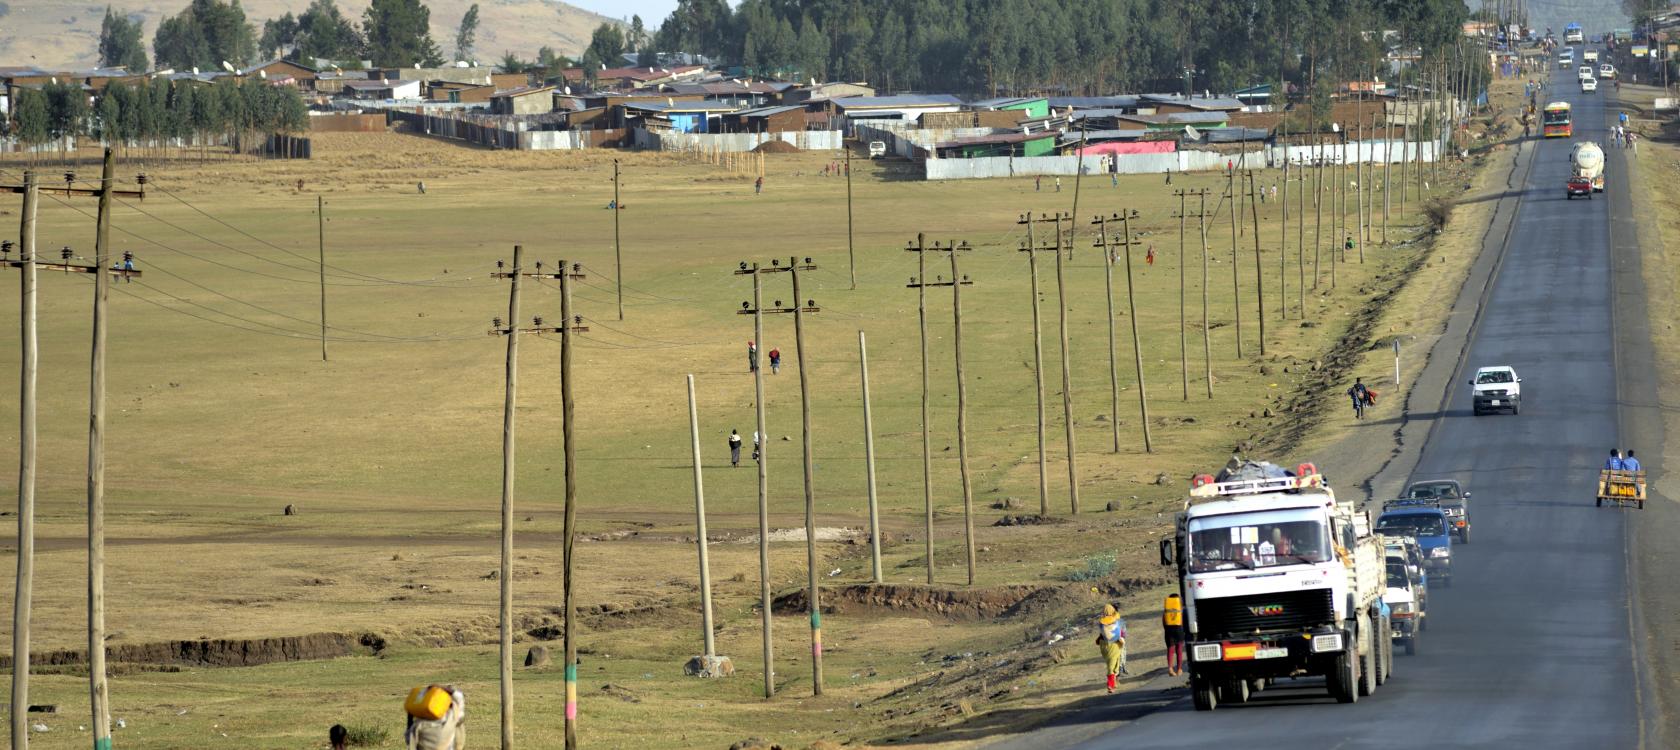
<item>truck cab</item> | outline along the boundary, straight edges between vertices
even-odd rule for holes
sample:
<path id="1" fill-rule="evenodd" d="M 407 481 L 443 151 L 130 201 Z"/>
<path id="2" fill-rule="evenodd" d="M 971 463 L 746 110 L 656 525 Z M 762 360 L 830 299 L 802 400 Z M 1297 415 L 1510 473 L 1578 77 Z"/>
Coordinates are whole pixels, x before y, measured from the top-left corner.
<path id="1" fill-rule="evenodd" d="M 1267 680 L 1308 675 L 1326 675 L 1330 693 L 1342 703 L 1371 692 L 1386 670 L 1392 647 L 1382 595 L 1384 589 L 1381 544 L 1370 528 L 1369 517 L 1350 503 L 1340 503 L 1312 464 L 1301 464 L 1293 473 L 1269 463 L 1244 462 L 1227 468 L 1218 476 L 1196 476 L 1173 540 L 1162 540 L 1162 564 L 1177 566 L 1183 600 L 1192 692 L 1197 710 L 1212 710 L 1220 700 L 1241 704 L 1255 687 Z"/>
<path id="2" fill-rule="evenodd" d="M 1446 514 L 1439 506 L 1439 500 L 1419 499 L 1403 499 L 1385 503 L 1376 524 L 1377 531 L 1385 536 L 1400 536 L 1415 539 L 1425 557 L 1425 569 L 1432 581 L 1439 581 L 1442 586 L 1450 588 L 1453 578 L 1452 551 L 1452 539 Z"/>

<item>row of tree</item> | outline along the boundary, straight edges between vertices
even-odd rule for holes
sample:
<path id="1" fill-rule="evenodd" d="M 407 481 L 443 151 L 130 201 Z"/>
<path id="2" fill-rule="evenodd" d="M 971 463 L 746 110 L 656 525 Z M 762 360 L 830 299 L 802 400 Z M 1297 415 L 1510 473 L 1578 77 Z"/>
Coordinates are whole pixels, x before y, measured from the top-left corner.
<path id="1" fill-rule="evenodd" d="M 742 0 L 732 9 L 726 0 L 679 0 L 677 9 L 635 50 L 654 57 L 660 52 L 691 52 L 741 64 L 751 72 L 801 79 L 870 81 L 882 89 L 999 93 L 1059 92 L 1080 93 L 1182 89 L 1228 91 L 1259 83 L 1282 81 L 1311 85 L 1328 72 L 1340 77 L 1371 70 L 1384 48 L 1383 30 L 1398 31 L 1402 45 L 1433 52 L 1454 43 L 1468 12 L 1462 0 L 980 0 Z"/>
<path id="2" fill-rule="evenodd" d="M 359 24 L 344 15 L 333 0 L 313 0 L 307 10 L 296 16 L 290 13 L 265 22 L 260 37 L 238 0 L 193 0 L 179 13 L 162 21 L 153 38 L 152 59 L 159 68 L 218 70 L 224 65 L 241 66 L 284 53 L 291 59 L 323 58 L 338 61 L 368 60 L 380 67 L 440 66 L 445 61 L 429 31 L 430 9 L 420 0 L 371 0 Z M 108 6 L 98 43 L 101 65 L 123 65 L 133 72 L 147 69 L 141 21 L 117 15 Z M 478 5 L 473 4 L 462 19 L 456 39 L 456 58 L 471 59 L 478 23 Z"/>
<path id="3" fill-rule="evenodd" d="M 91 109 L 85 94 L 76 83 L 51 83 L 39 89 L 18 89 L 10 122 L 0 118 L 4 133 L 32 147 L 71 136 L 95 136 L 117 147 L 158 148 L 224 140 L 237 148 L 253 135 L 306 130 L 308 112 L 297 90 L 250 79 L 238 80 L 228 78 L 211 85 L 154 79 L 133 84 L 113 83 L 106 87 Z"/>

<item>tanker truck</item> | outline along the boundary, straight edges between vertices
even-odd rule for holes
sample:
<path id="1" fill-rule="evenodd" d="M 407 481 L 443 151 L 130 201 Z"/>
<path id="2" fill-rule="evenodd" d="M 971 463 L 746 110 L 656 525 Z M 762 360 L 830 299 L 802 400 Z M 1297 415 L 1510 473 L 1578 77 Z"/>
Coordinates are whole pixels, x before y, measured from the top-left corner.
<path id="1" fill-rule="evenodd" d="M 1604 155 L 1600 147 L 1596 143 L 1582 141 L 1575 144 L 1571 155 L 1572 177 L 1586 180 L 1590 182 L 1594 192 L 1604 192 L 1603 168 L 1604 162 Z"/>
<path id="2" fill-rule="evenodd" d="M 1306 676 L 1325 676 L 1329 692 L 1338 702 L 1352 703 L 1386 680 L 1393 662 L 1389 615 L 1382 597 L 1386 590 L 1383 542 L 1356 501 L 1339 501 L 1313 463 L 1303 463 L 1292 472 L 1271 463 L 1232 460 L 1218 475 L 1196 475 L 1171 539 L 1161 540 L 1161 563 L 1175 568 L 1183 601 L 1191 687 L 1196 710 L 1213 710 L 1220 701 L 1238 705 L 1275 680 Z"/>

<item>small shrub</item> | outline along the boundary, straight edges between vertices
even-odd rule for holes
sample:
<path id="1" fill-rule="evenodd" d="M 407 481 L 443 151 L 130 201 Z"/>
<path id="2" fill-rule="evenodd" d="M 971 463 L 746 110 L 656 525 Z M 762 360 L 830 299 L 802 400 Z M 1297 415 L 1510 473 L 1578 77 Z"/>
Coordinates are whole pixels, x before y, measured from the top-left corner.
<path id="1" fill-rule="evenodd" d="M 387 729 L 379 727 L 360 725 L 346 726 L 347 732 L 346 739 L 349 746 L 363 746 L 372 747 L 384 745 L 390 740 L 390 734 Z"/>
<path id="2" fill-rule="evenodd" d="M 1074 569 L 1067 574 L 1067 581 L 1080 582 L 1099 580 L 1108 576 L 1115 572 L 1117 565 L 1116 557 L 1112 554 L 1096 555 L 1086 558 L 1083 567 Z"/>
<path id="3" fill-rule="evenodd" d="M 1454 202 L 1440 198 L 1435 198 L 1427 202 L 1424 207 L 1424 212 L 1432 227 L 1437 230 L 1443 228 L 1449 221 L 1455 206 Z"/>

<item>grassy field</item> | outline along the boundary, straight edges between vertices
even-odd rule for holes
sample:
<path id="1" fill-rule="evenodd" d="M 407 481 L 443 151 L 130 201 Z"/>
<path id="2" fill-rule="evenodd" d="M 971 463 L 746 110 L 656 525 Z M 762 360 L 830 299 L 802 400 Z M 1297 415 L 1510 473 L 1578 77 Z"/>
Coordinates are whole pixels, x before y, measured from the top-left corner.
<path id="1" fill-rule="evenodd" d="M 406 135 L 322 136 L 312 163 L 153 163 L 147 200 L 117 205 L 113 249 L 134 251 L 146 277 L 114 294 L 109 373 L 108 618 L 113 644 L 374 632 L 390 642 L 380 654 L 237 669 L 120 670 L 112 689 L 120 746 L 316 746 L 334 721 L 401 730 L 400 696 L 415 683 L 450 680 L 467 687 L 477 744 L 496 734 L 496 569 L 504 340 L 484 334 L 507 311 L 506 284 L 488 276 L 521 243 L 528 258 L 584 264 L 576 301 L 587 326 L 576 361 L 584 741 L 592 747 L 711 746 L 765 733 L 786 744 L 908 736 L 994 704 L 1095 682 L 1083 640 L 1064 653 L 1037 647 L 1040 630 L 1105 597 L 1126 599 L 1136 632 L 1146 632 L 1160 575 L 1150 548 L 1187 475 L 1218 463 L 1239 444 L 1309 424 L 1321 405 L 1344 409 L 1343 382 L 1326 382 L 1325 357 L 1420 256 L 1421 215 L 1394 200 L 1390 247 L 1368 246 L 1329 276 L 1332 233 L 1325 231 L 1322 279 L 1299 310 L 1295 215 L 1287 255 L 1288 318 L 1279 318 L 1278 203 L 1260 206 L 1267 356 L 1257 354 L 1253 236 L 1244 229 L 1239 260 L 1245 358 L 1235 357 L 1230 222 L 1222 174 L 1084 180 L 1079 214 L 1138 209 L 1143 244 L 1132 258 L 1155 453 L 1142 452 L 1123 277 L 1116 275 L 1121 404 L 1111 407 L 1102 255 L 1083 226 L 1058 300 L 1050 256 L 1041 257 L 1052 514 L 1069 515 L 1055 305 L 1067 305 L 1082 514 L 1071 524 L 992 527 L 997 517 L 1038 509 L 1029 292 L 1018 213 L 1071 210 L 1075 182 L 1037 192 L 1031 179 L 937 183 L 897 180 L 860 161 L 854 179 L 858 289 L 847 278 L 845 181 L 818 174 L 829 155 L 769 155 L 764 194 L 746 177 L 675 155 L 622 154 L 625 320 L 616 317 L 610 154 L 488 152 Z M 981 592 L 1001 598 L 1005 583 L 1053 587 L 1056 606 L 972 620 L 909 604 L 891 617 L 861 605 L 826 618 L 828 694 L 810 696 L 807 629 L 797 614 L 777 619 L 779 699 L 759 701 L 755 475 L 727 466 L 726 435 L 753 432 L 749 318 L 734 314 L 749 291 L 736 263 L 808 255 L 821 267 L 803 280 L 822 312 L 807 317 L 818 526 L 862 529 L 865 493 L 856 331 L 868 332 L 888 583 L 923 582 L 918 342 L 910 240 L 965 240 L 964 334 Z M 38 650 L 85 646 L 84 468 L 89 317 L 86 278 L 42 274 L 40 481 L 34 639 Z M 522 629 L 551 625 L 560 599 L 561 474 L 557 343 L 529 336 L 522 341 L 515 590 Z M 929 295 L 938 583 L 963 583 L 950 298 Z M 721 652 L 735 657 L 740 676 L 706 684 L 681 677 L 680 664 L 700 648 L 684 374 L 697 376 Z M 791 318 L 773 316 L 761 346 L 783 350 L 783 372 L 767 376 L 772 525 L 801 526 L 798 377 Z M 1200 247 L 1193 232 L 1181 257 L 1172 189 L 1209 188 L 1213 398 L 1202 381 Z M 561 671 L 518 670 L 519 737 L 552 747 L 560 729 Z M 85 744 L 85 678 L 67 672 L 36 677 L 31 702 L 59 704 L 39 747 Z M 41 247 L 91 255 L 93 201 L 43 200 Z M 325 195 L 331 361 L 319 355 L 315 197 Z M 820 546 L 830 586 L 868 580 L 866 545 L 831 541 Z M 776 543 L 772 584 L 782 594 L 804 585 L 804 547 Z M 998 657 L 1018 676 L 951 689 L 937 675 L 961 673 L 957 665 Z M 1118 564 L 1084 600 L 1069 599 L 1068 575 L 1108 555 Z M 522 316 L 560 317 L 557 290 L 528 285 Z M 1190 399 L 1180 389 L 1180 329 L 1189 337 Z M 764 299 L 792 299 L 786 276 L 769 276 Z M 1179 263 L 1188 262 L 1188 320 L 1179 315 Z M 16 328 L 6 326 L 0 348 L 15 367 Z M 0 463 L 15 463 L 16 439 L 5 435 Z M 16 401 L 0 401 L 0 423 L 15 423 Z M 1314 230 L 1307 225 L 1305 259 L 1311 284 Z M 16 310 L 16 286 L 5 283 L 0 305 Z M 1019 665 L 1055 666 L 1039 683 Z M 6 200 L 0 221 L 15 221 L 18 202 Z M 1462 176 L 1433 186 L 1450 194 Z"/>

